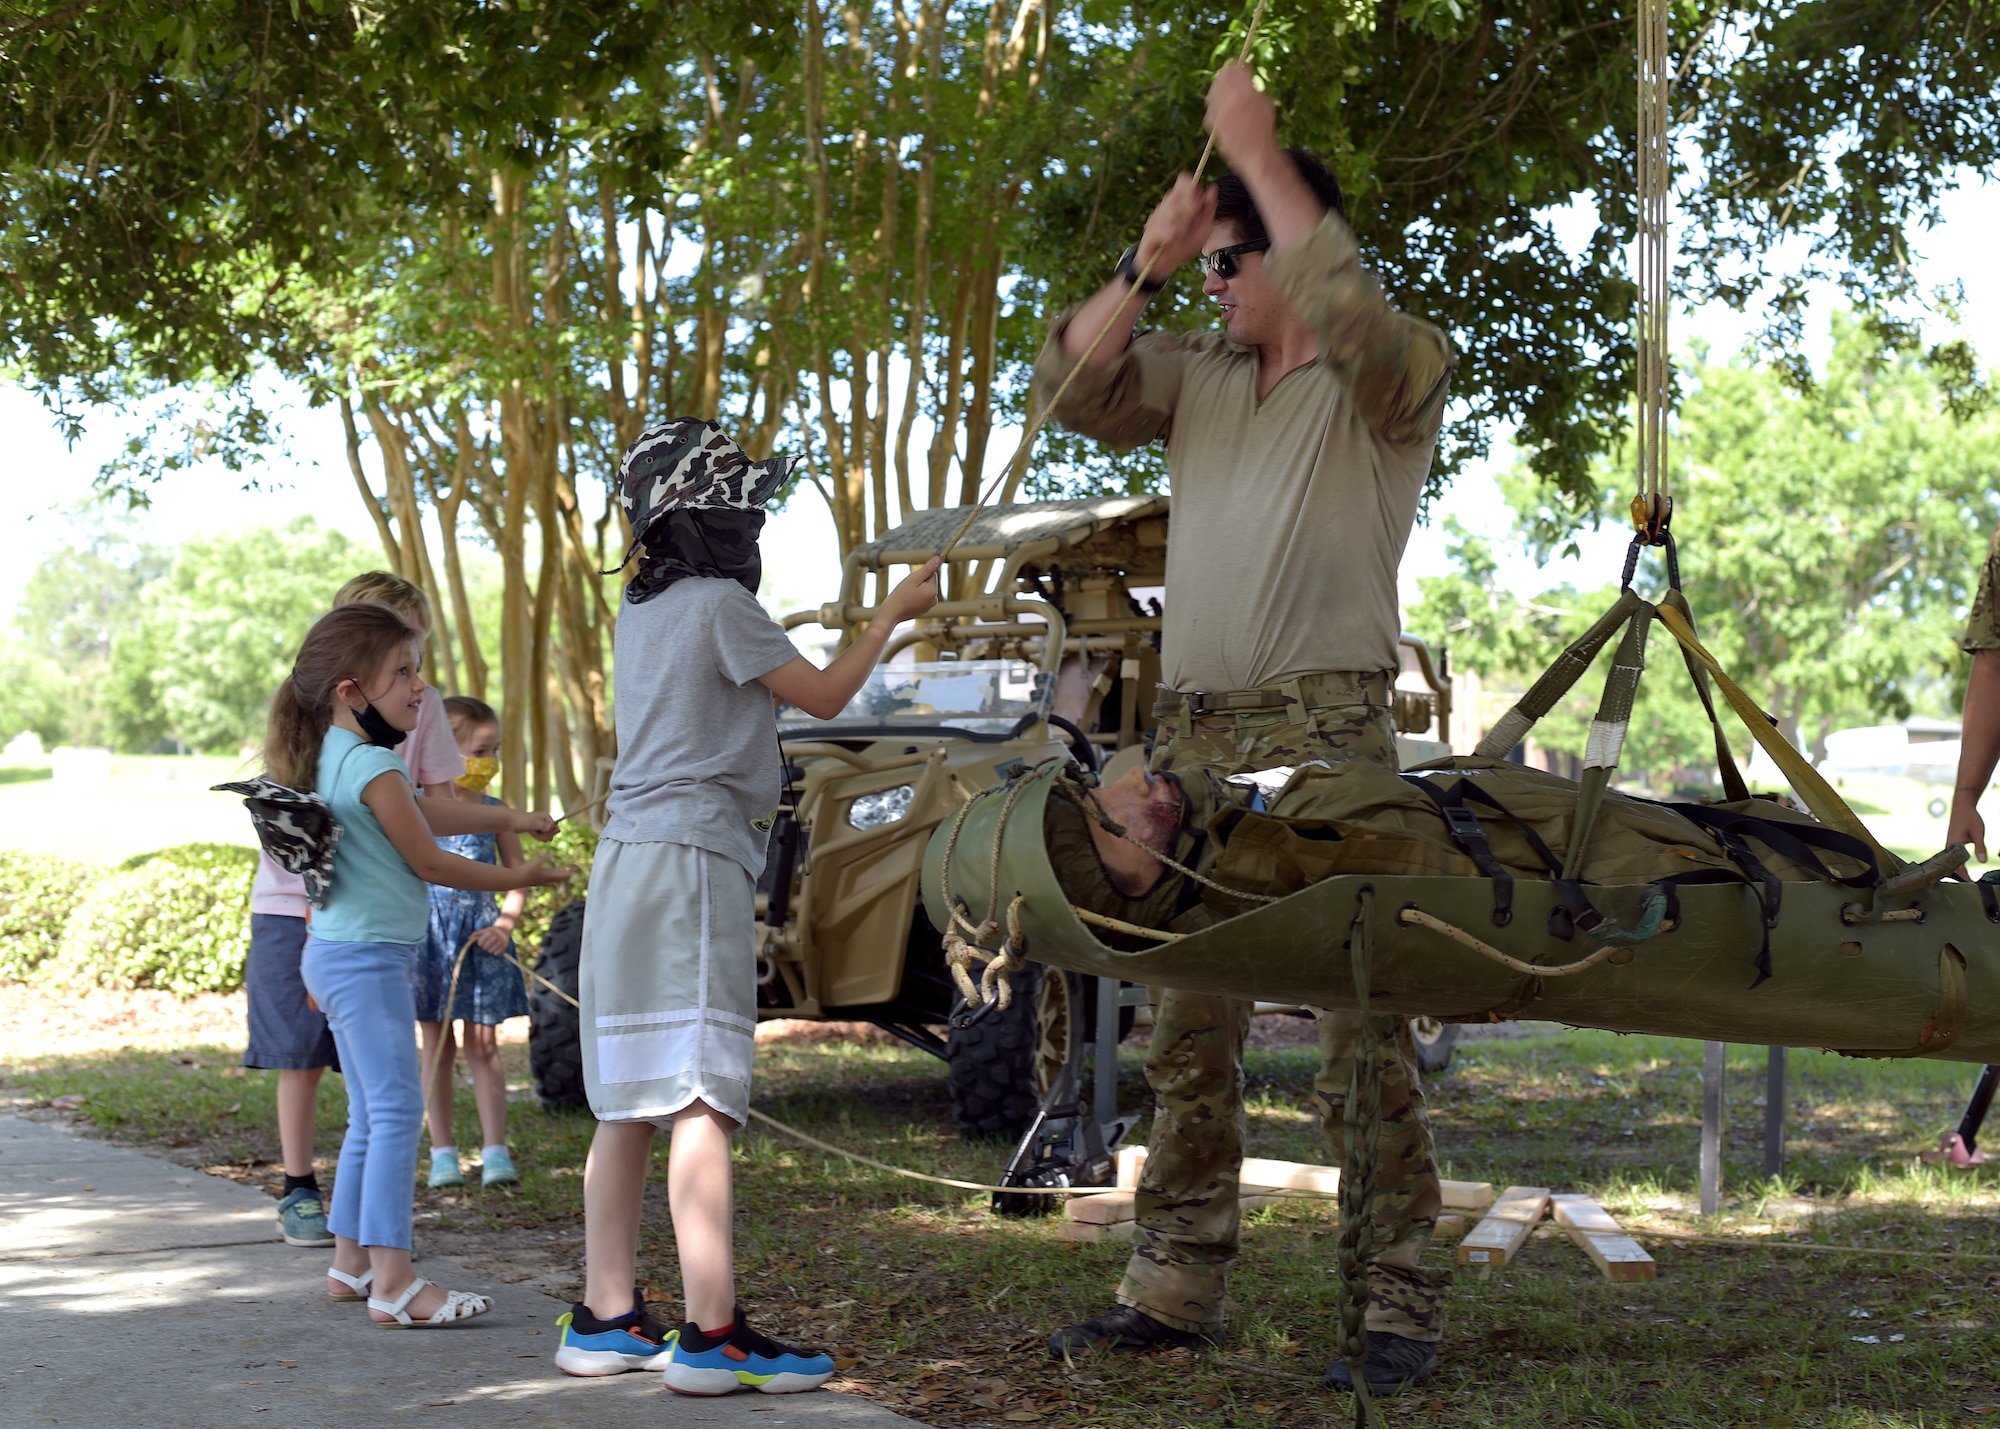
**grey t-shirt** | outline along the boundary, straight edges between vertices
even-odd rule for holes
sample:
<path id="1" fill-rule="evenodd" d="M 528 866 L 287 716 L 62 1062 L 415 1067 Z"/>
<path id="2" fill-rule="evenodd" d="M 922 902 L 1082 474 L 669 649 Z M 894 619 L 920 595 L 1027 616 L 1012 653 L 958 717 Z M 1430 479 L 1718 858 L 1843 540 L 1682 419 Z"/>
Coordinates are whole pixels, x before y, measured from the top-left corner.
<path id="1" fill-rule="evenodd" d="M 736 860 L 755 878 L 764 866 L 769 828 L 781 793 L 781 768 L 773 698 L 758 678 L 789 663 L 799 652 L 743 585 L 727 578 L 686 578 L 645 602 L 621 607 L 615 635 L 615 715 L 619 753 L 611 783 L 604 836 L 622 842 L 671 842 L 691 845 Z"/>

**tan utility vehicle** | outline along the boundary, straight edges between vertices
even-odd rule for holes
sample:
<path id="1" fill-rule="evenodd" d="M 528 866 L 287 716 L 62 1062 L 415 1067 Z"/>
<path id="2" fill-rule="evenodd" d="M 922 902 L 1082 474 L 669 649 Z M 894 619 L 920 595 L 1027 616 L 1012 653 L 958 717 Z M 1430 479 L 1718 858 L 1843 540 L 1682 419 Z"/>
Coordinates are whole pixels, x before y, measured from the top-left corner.
<path id="1" fill-rule="evenodd" d="M 1034 966 L 1014 979 L 1014 1006 L 953 1023 L 956 993 L 917 892 L 923 852 L 933 830 L 973 794 L 1002 781 L 1009 767 L 1067 753 L 1091 769 L 1142 758 L 1157 682 L 1169 497 L 1139 496 L 1014 504 L 981 512 L 953 553 L 964 574 L 914 630 L 899 635 L 859 696 L 835 720 L 817 721 L 789 708 L 779 715 L 788 784 L 759 893 L 759 1016 L 870 1022 L 948 1061 L 955 1114 L 967 1136 L 1018 1137 L 1063 1065 L 1098 1021 L 1099 983 Z M 919 564 L 943 547 L 967 513 L 945 508 L 922 515 L 847 556 L 838 600 L 785 618 L 787 628 L 818 624 L 841 636 L 865 627 L 895 567 Z M 1395 713 L 1405 765 L 1448 753 L 1449 686 L 1421 640 L 1403 637 L 1410 689 L 1397 689 Z M 1136 1009 L 1118 1008 L 1121 1035 Z M 1437 1028 L 1421 1028 L 1420 1039 L 1438 1045 Z"/>

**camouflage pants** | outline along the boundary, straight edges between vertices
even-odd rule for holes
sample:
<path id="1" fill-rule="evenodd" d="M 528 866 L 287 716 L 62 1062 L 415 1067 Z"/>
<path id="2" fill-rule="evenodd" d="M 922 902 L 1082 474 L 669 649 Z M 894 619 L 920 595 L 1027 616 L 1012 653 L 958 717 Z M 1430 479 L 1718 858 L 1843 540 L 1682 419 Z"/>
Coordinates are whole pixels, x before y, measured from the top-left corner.
<path id="1" fill-rule="evenodd" d="M 1154 1028 L 1145 1071 L 1156 1102 L 1149 1154 L 1137 1193 L 1135 1246 L 1116 1298 L 1180 1329 L 1211 1329 L 1223 1323 L 1225 1276 L 1239 1249 L 1238 1181 L 1245 1134 L 1242 1053 L 1252 1007 L 1244 1000 L 1156 988 Z M 1386 1015 L 1375 1020 L 1382 1047 L 1382 1128 L 1372 1230 L 1367 1327 L 1423 1341 L 1439 1340 L 1444 1276 L 1425 1271 L 1419 1262 L 1442 1204 L 1431 1136 L 1406 1018 Z M 1225 775 L 1317 759 L 1367 759 L 1395 767 L 1393 730 L 1387 710 L 1378 705 L 1346 705 L 1310 711 L 1303 723 L 1288 711 L 1236 713 L 1165 724 L 1151 763 L 1156 771 L 1205 767 Z M 1321 1061 L 1314 1088 L 1323 1130 L 1335 1165 L 1346 1159 L 1344 1112 L 1362 1016 L 1348 1011 L 1318 1011 Z"/>

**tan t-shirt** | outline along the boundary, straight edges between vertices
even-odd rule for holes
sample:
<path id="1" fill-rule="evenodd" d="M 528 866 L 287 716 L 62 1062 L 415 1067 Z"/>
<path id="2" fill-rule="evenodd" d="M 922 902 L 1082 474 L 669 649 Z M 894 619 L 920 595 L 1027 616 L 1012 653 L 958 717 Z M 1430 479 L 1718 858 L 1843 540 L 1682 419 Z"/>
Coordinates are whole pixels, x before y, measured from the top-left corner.
<path id="1" fill-rule="evenodd" d="M 1431 462 L 1454 355 L 1438 329 L 1392 309 L 1361 265 L 1351 229 L 1331 214 L 1303 243 L 1269 258 L 1270 274 L 1319 338 L 1319 355 L 1256 400 L 1256 353 L 1215 333 L 1156 333 L 1137 338 L 1115 363 L 1082 372 L 1053 414 L 1065 425 L 1123 450 L 1164 438 L 1173 495 L 1164 604 L 1163 680 L 1180 692 L 1247 689 L 1319 672 L 1394 670 L 1400 627 L 1395 577 Z M 1059 346 L 1068 313 L 1059 318 L 1037 362 L 1036 381 L 1047 401 L 1071 367 Z"/>

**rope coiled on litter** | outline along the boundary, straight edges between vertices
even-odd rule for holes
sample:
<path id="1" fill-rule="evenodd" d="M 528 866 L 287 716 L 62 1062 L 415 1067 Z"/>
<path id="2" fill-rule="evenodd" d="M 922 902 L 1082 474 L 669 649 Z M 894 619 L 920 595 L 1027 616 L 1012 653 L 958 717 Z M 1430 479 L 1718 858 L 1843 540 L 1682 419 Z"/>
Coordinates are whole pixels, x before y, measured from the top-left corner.
<path id="1" fill-rule="evenodd" d="M 1017 894 L 1005 913 L 1008 937 L 995 952 L 985 946 L 1000 933 L 1003 836 L 1015 805 L 1029 782 L 1024 778 L 1016 781 L 1005 796 L 995 828 L 990 857 L 988 916 L 975 925 L 970 919 L 970 907 L 952 893 L 951 875 L 956 849 L 974 801 L 962 805 L 948 836 L 942 860 L 940 890 L 950 924 L 942 939 L 945 965 L 967 1005 L 997 1004 L 1005 1012 L 1012 1003 L 1011 973 L 1025 967 L 1025 940 L 1018 917 L 1025 896 Z M 984 969 L 975 983 L 971 970 L 976 964 Z"/>

